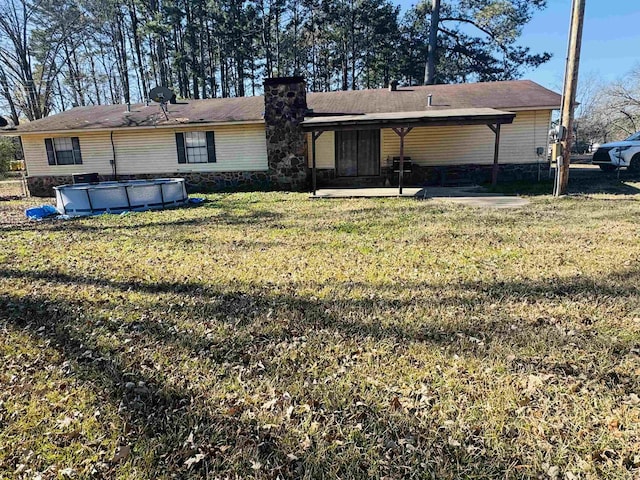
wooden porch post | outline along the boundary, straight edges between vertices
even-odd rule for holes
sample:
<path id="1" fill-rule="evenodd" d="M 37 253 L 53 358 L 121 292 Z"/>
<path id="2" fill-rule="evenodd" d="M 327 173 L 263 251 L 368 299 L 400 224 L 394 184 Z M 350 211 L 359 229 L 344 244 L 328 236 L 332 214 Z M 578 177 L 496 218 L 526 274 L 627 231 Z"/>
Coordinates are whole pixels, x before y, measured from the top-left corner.
<path id="1" fill-rule="evenodd" d="M 312 182 L 313 196 L 317 195 L 316 194 L 317 186 L 316 163 L 316 141 L 319 136 L 323 133 L 322 131 L 314 132 L 311 132 L 312 136 Z"/>
<path id="2" fill-rule="evenodd" d="M 404 138 L 412 129 L 412 127 L 404 127 L 400 128 L 393 128 L 393 130 L 400 138 L 400 150 L 399 154 L 400 158 L 399 165 L 399 195 L 402 195 L 403 191 L 403 186 L 404 164 Z"/>
<path id="3" fill-rule="evenodd" d="M 498 173 L 499 165 L 498 163 L 499 159 L 499 150 L 500 134 L 500 130 L 501 124 L 492 125 L 490 124 L 487 126 L 494 132 L 495 136 L 494 151 L 494 155 L 492 171 L 492 181 L 491 183 L 494 188 L 497 184 Z"/>

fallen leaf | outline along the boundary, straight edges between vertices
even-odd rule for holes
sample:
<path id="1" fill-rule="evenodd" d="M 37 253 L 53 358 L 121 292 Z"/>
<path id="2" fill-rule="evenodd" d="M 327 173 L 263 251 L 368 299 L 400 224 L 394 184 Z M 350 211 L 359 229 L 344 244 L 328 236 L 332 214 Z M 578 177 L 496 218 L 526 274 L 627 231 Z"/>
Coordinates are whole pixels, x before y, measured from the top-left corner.
<path id="1" fill-rule="evenodd" d="M 461 443 L 449 436 L 447 444 L 453 447 L 460 447 L 461 445 Z"/>
<path id="2" fill-rule="evenodd" d="M 188 437 L 183 445 L 185 447 L 189 445 L 193 446 L 194 444 L 194 439 L 193 432 L 190 432 L 189 436 Z"/>
<path id="3" fill-rule="evenodd" d="M 231 406 L 227 411 L 227 415 L 232 416 L 234 416 L 240 413 L 242 413 L 242 408 L 238 406 Z"/>
<path id="4" fill-rule="evenodd" d="M 199 453 L 195 455 L 196 456 L 190 458 L 185 461 L 185 465 L 190 469 L 193 465 L 197 464 L 204 459 L 206 455 L 204 454 Z"/>
<path id="5" fill-rule="evenodd" d="M 74 469 L 70 468 L 66 468 L 59 471 L 59 474 L 63 476 L 63 477 L 72 478 L 74 477 L 76 473 Z"/>
<path id="6" fill-rule="evenodd" d="M 610 449 L 605 449 L 601 450 L 597 450 L 592 453 L 592 460 L 597 461 L 606 462 L 607 460 L 611 460 L 616 458 L 618 456 L 616 452 Z"/>
<path id="7" fill-rule="evenodd" d="M 269 410 L 275 406 L 278 401 L 277 397 L 264 403 L 261 408 L 264 410 Z"/>
<path id="8" fill-rule="evenodd" d="M 526 390 L 529 392 L 534 392 L 545 385 L 548 381 L 548 380 L 554 376 L 550 374 L 542 375 L 536 375 L 530 374 L 528 377 Z"/>
<path id="9" fill-rule="evenodd" d="M 635 393 L 631 393 L 626 397 L 624 402 L 623 403 L 636 406 L 636 405 L 640 405 L 640 397 L 636 394 Z"/>
<path id="10" fill-rule="evenodd" d="M 82 435 L 79 429 L 76 429 L 69 432 L 60 434 L 60 437 L 64 438 L 70 441 L 78 438 Z"/>
<path id="11" fill-rule="evenodd" d="M 114 463 L 124 460 L 130 456 L 131 451 L 131 447 L 127 445 L 122 445 L 117 448 L 113 458 L 112 458 L 111 462 Z"/>
<path id="12" fill-rule="evenodd" d="M 65 428 L 69 426 L 73 421 L 72 417 L 66 416 L 62 420 L 58 420 L 57 423 L 59 427 Z"/>

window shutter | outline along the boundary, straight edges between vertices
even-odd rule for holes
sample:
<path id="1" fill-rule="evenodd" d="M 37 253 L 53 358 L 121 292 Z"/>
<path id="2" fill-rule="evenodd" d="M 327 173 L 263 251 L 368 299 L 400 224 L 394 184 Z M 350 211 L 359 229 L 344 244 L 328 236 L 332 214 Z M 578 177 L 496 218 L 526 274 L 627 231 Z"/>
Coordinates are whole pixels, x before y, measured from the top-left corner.
<path id="1" fill-rule="evenodd" d="M 212 131 L 207 131 L 206 134 L 207 152 L 208 158 L 208 162 L 211 163 L 217 162 L 216 161 L 215 143 L 214 132 Z"/>
<path id="2" fill-rule="evenodd" d="M 77 137 L 72 137 L 71 140 L 72 140 L 72 144 L 74 161 L 75 164 L 82 164 L 82 159 L 81 155 L 79 138 Z"/>
<path id="3" fill-rule="evenodd" d="M 53 140 L 50 138 L 46 138 L 45 141 L 45 145 L 47 154 L 48 162 L 49 165 L 56 165 L 55 151 L 54 149 Z"/>
<path id="4" fill-rule="evenodd" d="M 182 164 L 186 163 L 186 157 L 185 146 L 184 133 L 175 133 L 177 150 L 178 163 Z"/>

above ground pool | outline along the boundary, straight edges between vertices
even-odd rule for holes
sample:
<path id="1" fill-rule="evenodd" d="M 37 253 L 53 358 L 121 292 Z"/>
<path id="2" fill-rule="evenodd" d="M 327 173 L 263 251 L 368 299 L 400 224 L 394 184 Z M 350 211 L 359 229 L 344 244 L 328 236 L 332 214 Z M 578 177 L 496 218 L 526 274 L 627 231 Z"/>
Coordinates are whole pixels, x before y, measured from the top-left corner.
<path id="1" fill-rule="evenodd" d="M 127 211 L 141 211 L 153 209 L 161 209 L 185 204 L 188 200 L 184 178 L 163 178 L 162 179 L 117 181 L 111 181 L 95 183 L 80 183 L 55 187 L 57 204 L 57 208 L 60 213 L 73 216 L 93 215 L 103 213 L 121 213 Z"/>

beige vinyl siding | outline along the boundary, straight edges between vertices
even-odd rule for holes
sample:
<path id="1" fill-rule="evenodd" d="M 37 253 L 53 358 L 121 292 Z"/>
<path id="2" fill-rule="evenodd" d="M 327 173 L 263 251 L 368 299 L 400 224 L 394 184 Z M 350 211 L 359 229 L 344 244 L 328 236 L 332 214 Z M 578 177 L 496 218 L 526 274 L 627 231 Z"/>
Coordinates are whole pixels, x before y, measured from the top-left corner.
<path id="1" fill-rule="evenodd" d="M 169 129 L 165 128 L 133 130 L 116 130 L 113 135 L 118 174 L 164 174 L 185 172 L 264 171 L 268 170 L 265 130 L 264 123 L 257 124 L 245 124 L 191 127 Z M 106 175 L 113 174 L 111 162 L 113 155 L 110 132 L 81 132 L 70 134 L 23 135 L 22 138 L 27 167 L 27 172 L 29 176 L 52 175 L 67 175 L 80 172 L 94 172 Z M 178 164 L 175 132 L 208 131 L 215 131 L 216 163 Z M 74 136 L 79 137 L 83 165 L 53 166 L 48 165 L 44 139 L 57 137 Z"/>
<path id="2" fill-rule="evenodd" d="M 316 141 L 316 164 L 317 168 L 323 168 L 330 169 L 335 168 L 335 135 L 333 131 L 324 131 Z M 312 141 L 311 134 L 307 134 L 308 154 L 307 156 L 309 168 L 312 166 Z"/>
<path id="3" fill-rule="evenodd" d="M 148 132 L 120 131 L 114 134 L 119 174 L 131 174 L 185 172 L 264 171 L 268 169 L 265 131 L 264 123 L 263 124 L 239 125 L 174 129 L 159 129 Z M 175 132 L 207 131 L 215 131 L 216 163 L 179 164 L 177 158 Z"/>
<path id="4" fill-rule="evenodd" d="M 42 135 L 22 135 L 22 141 L 23 149 L 26 161 L 27 175 L 32 176 L 55 175 L 68 175 L 85 172 L 97 173 L 106 175 L 112 172 L 110 161 L 112 157 L 111 147 L 108 132 L 95 132 L 90 134 Z M 79 137 L 82 160 L 82 165 L 49 165 L 45 145 L 45 138 L 68 137 L 75 136 Z"/>
<path id="5" fill-rule="evenodd" d="M 494 134 L 486 125 L 468 126 L 434 127 L 416 127 L 405 138 L 405 155 L 411 157 L 412 161 L 424 165 L 463 164 L 493 164 Z M 540 159 L 536 154 L 536 147 L 543 147 L 545 154 L 542 158 L 546 160 L 547 139 L 551 116 L 551 111 L 518 111 L 513 124 L 502 125 L 501 132 L 499 163 L 535 163 Z M 390 129 L 382 129 L 382 150 L 381 161 L 385 164 L 388 157 L 399 156 L 399 137 Z"/>

